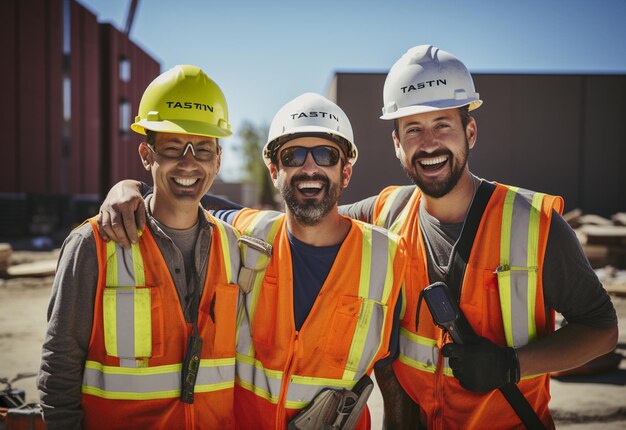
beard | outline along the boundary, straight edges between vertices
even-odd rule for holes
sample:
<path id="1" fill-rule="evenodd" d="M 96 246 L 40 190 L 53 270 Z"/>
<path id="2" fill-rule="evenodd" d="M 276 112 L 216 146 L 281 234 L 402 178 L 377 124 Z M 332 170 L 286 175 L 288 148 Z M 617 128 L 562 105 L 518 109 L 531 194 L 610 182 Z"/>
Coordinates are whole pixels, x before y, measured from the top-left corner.
<path id="1" fill-rule="evenodd" d="M 302 225 L 311 226 L 318 224 L 324 216 L 328 214 L 338 201 L 341 195 L 341 189 L 338 183 L 331 183 L 326 176 L 319 174 L 313 175 L 297 175 L 291 178 L 290 183 L 286 183 L 284 177 L 279 180 L 279 190 L 288 208 L 294 216 L 297 222 Z M 321 181 L 324 185 L 322 192 L 323 194 L 321 200 L 314 198 L 303 198 L 301 202 L 297 195 L 296 181 Z"/>
<path id="2" fill-rule="evenodd" d="M 470 151 L 468 139 L 466 137 L 464 146 L 460 159 L 454 157 L 453 153 L 449 150 L 445 149 L 439 150 L 432 153 L 419 152 L 413 155 L 410 165 L 407 165 L 403 158 L 401 161 L 404 171 L 414 184 L 426 195 L 433 198 L 440 198 L 448 194 L 456 185 L 463 174 L 464 170 L 467 165 Z M 419 173 L 420 168 L 418 158 L 442 156 L 447 156 L 450 164 L 449 174 L 443 180 L 433 181 L 426 181 Z"/>

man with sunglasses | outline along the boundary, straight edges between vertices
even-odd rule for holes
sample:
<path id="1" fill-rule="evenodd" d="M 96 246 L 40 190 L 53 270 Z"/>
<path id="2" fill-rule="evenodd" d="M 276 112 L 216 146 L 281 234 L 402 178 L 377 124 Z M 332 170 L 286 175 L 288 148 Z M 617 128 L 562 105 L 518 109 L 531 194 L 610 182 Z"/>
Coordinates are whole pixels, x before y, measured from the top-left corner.
<path id="1" fill-rule="evenodd" d="M 285 202 L 285 213 L 247 209 L 220 212 L 220 216 L 232 223 L 245 237 L 251 236 L 271 244 L 273 248 L 267 267 L 253 267 L 258 274 L 253 279 L 250 293 L 246 295 L 245 313 L 238 332 L 237 379 L 235 399 L 238 423 L 241 428 L 281 429 L 324 389 L 351 389 L 389 354 L 388 345 L 398 314 L 397 300 L 406 265 L 404 244 L 385 230 L 341 216 L 337 205 L 342 189 L 348 185 L 358 154 L 349 120 L 338 106 L 320 95 L 306 93 L 287 103 L 274 117 L 262 157 Z M 132 182 L 125 188 L 121 184 L 106 200 L 117 200 L 116 194 L 137 196 L 136 183 Z M 369 428 L 369 413 L 363 412 L 356 428 Z M 242 248 L 242 258 L 251 260 L 248 245 Z M 103 229 L 110 235 L 110 225 Z"/>
<path id="2" fill-rule="evenodd" d="M 137 242 L 129 250 L 102 239 L 92 218 L 73 231 L 65 241 L 60 257 L 48 313 L 49 324 L 44 346 L 38 385 L 47 429 L 140 429 L 156 428 L 197 429 L 234 428 L 235 337 L 239 292 L 237 281 L 240 265 L 238 234 L 232 227 L 202 210 L 199 200 L 209 189 L 220 167 L 221 148 L 217 139 L 231 135 L 226 102 L 222 91 L 202 70 L 194 66 L 184 65 L 175 67 L 156 78 L 144 92 L 132 130 L 147 137 L 138 147 L 142 163 L 153 179 L 153 192 L 145 201 L 147 224 Z"/>

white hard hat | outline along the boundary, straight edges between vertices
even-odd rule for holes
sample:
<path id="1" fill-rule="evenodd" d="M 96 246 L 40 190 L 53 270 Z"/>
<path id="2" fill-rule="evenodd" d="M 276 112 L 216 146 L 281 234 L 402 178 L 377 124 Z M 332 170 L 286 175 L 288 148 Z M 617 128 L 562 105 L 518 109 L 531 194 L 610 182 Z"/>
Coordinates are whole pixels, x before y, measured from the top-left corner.
<path id="1" fill-rule="evenodd" d="M 270 128 L 267 142 L 262 151 L 265 164 L 269 167 L 272 161 L 273 156 L 279 147 L 290 140 L 301 137 L 314 136 L 330 140 L 338 144 L 347 156 L 348 161 L 354 165 L 358 156 L 358 150 L 354 143 L 353 132 L 349 119 L 343 110 L 330 100 L 316 93 L 304 93 L 284 105 L 273 118 Z"/>
<path id="2" fill-rule="evenodd" d="M 454 108 L 469 105 L 470 111 L 479 107 L 482 103 L 475 89 L 472 78 L 468 70 L 462 62 L 454 56 L 431 45 L 419 45 L 408 50 L 393 66 L 389 72 L 385 81 L 383 95 L 384 105 L 382 109 L 383 115 L 379 118 L 388 120 L 431 111 Z"/>

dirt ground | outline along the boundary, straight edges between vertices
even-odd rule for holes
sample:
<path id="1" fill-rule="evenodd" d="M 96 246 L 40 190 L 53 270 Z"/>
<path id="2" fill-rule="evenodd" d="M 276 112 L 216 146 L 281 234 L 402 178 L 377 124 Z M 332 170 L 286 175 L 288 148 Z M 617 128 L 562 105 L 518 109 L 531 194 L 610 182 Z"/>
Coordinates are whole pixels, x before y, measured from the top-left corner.
<path id="1" fill-rule="evenodd" d="M 560 380 L 553 379 L 551 384 L 552 398 L 550 405 L 557 421 L 557 429 L 626 429 L 626 298 L 613 297 L 620 322 L 620 336 L 618 350 L 623 356 L 619 369 L 603 374 L 585 377 L 571 377 Z M 42 343 L 46 326 L 46 315 L 53 276 L 39 278 L 22 278 L 0 279 L 0 377 L 12 377 L 18 373 L 37 372 L 39 367 Z M 372 429 L 381 429 L 383 411 L 381 393 L 376 389 L 368 402 L 372 416 Z M 59 254 L 58 250 L 50 252 L 14 252 L 13 261 L 26 262 L 54 258 Z M 35 403 L 38 399 L 34 377 L 17 382 L 16 387 L 26 390 L 27 401 Z"/>

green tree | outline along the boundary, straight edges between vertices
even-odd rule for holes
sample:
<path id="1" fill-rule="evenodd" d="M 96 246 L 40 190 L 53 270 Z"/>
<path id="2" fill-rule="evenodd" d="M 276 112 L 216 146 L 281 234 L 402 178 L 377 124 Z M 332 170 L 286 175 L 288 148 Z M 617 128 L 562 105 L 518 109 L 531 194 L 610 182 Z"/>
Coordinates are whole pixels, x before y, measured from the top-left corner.
<path id="1" fill-rule="evenodd" d="M 243 181 L 247 183 L 256 184 L 257 190 L 260 200 L 260 204 L 265 207 L 276 207 L 276 202 L 275 198 L 276 190 L 271 181 L 268 170 L 263 161 L 262 156 L 262 151 L 268 132 L 268 126 L 257 126 L 246 120 L 240 128 L 239 135 L 242 141 L 242 154 L 245 174 L 244 175 Z"/>

